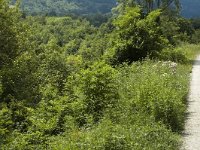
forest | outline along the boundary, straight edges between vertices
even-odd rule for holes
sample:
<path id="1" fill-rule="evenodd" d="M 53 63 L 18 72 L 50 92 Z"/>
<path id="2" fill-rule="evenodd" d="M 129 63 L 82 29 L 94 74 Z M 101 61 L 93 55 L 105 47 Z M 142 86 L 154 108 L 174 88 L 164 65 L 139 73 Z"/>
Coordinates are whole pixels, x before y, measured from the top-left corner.
<path id="1" fill-rule="evenodd" d="M 192 63 L 196 54 L 200 52 L 200 21 L 196 19 L 185 19 L 180 14 L 180 0 L 154 0 L 150 1 L 136 0 L 118 0 L 118 2 L 94 0 L 100 4 L 93 7 L 93 0 L 80 1 L 76 0 L 62 0 L 56 2 L 52 0 L 20 1 L 0 0 L 0 150 L 132 150 L 178 150 L 181 145 L 180 137 L 184 127 L 185 114 L 187 105 L 186 100 Z M 96 13 L 104 17 L 83 16 L 78 13 L 71 15 L 69 8 L 80 8 L 75 2 L 79 2 L 83 5 L 87 4 L 86 9 L 93 8 Z M 54 12 L 44 10 L 45 14 L 41 14 L 41 5 L 50 7 Z M 23 5 L 30 2 L 32 6 L 38 5 L 33 8 Z M 88 10 L 80 10 L 82 15 Z M 67 6 L 66 10 L 60 6 Z M 69 5 L 63 5 L 67 1 Z"/>
<path id="2" fill-rule="evenodd" d="M 74 14 L 83 15 L 97 13 L 101 14 L 102 13 L 106 13 L 110 12 L 111 8 L 115 6 L 116 4 L 116 0 L 61 0 L 57 1 L 53 0 L 37 0 L 33 1 L 29 0 L 22 0 L 21 3 L 21 10 L 25 13 L 31 15 L 44 15 L 53 16 L 57 15 L 58 16 L 62 16 L 68 14 Z M 16 2 L 16 0 L 13 0 L 13 2 Z"/>
<path id="3" fill-rule="evenodd" d="M 118 2 L 117 0 L 61 0 L 57 1 L 51 0 L 33 0 L 35 1 L 29 0 L 21 0 L 21 10 L 26 14 L 31 15 L 35 15 L 62 16 L 67 14 L 74 15 L 78 15 L 94 17 L 98 14 L 98 17 L 106 14 L 110 12 L 112 8 L 117 6 Z M 199 13 L 200 1 L 198 0 L 187 0 L 180 0 L 181 14 L 183 16 L 189 18 L 197 18 L 199 17 Z M 144 0 L 135 0 L 141 4 Z M 12 2 L 16 2 L 16 0 L 12 0 Z M 159 0 L 156 1 L 160 4 Z"/>

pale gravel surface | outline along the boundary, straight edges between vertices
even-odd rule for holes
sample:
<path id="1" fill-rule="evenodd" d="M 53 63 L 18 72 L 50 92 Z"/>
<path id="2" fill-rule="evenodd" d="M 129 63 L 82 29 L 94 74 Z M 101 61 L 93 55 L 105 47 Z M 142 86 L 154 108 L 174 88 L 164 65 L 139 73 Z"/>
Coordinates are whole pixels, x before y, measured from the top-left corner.
<path id="1" fill-rule="evenodd" d="M 185 130 L 183 134 L 183 145 L 181 149 L 184 150 L 200 150 L 200 54 L 196 59 L 194 63 L 191 76 L 190 87 L 190 92 L 188 98 L 188 104 L 187 117 L 185 126 Z"/>

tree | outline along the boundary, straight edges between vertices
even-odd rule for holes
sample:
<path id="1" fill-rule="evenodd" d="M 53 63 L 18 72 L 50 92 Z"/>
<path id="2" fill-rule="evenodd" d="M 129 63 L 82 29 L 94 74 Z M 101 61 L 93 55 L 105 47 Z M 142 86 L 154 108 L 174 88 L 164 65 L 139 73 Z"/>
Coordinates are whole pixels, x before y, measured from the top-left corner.
<path id="1" fill-rule="evenodd" d="M 142 6 L 143 10 L 145 13 L 149 13 L 154 10 L 156 9 L 160 9 L 164 11 L 164 10 L 168 9 L 173 6 L 178 10 L 180 9 L 180 1 L 178 0 L 128 0 L 122 1 L 124 0 L 118 0 L 118 2 L 122 4 L 123 8 L 125 8 L 125 6 L 129 6 L 138 5 Z"/>
<path id="2" fill-rule="evenodd" d="M 145 58 L 148 55 L 152 56 L 163 49 L 167 44 L 167 41 L 162 35 L 160 27 L 159 18 L 161 14 L 160 10 L 156 10 L 149 13 L 145 18 L 142 13 L 141 8 L 137 7 L 126 7 L 126 9 L 125 13 L 114 20 L 113 24 L 114 24 L 116 28 L 115 32 L 116 32 L 115 38 L 113 42 L 114 47 L 111 49 L 114 49 L 114 63 L 120 63 L 126 61 L 130 62 Z"/>
<path id="3" fill-rule="evenodd" d="M 19 11 L 19 5 L 18 0 L 15 5 L 10 6 L 8 0 L 0 0 L 0 61 L 0 77 L 1 75 L 0 81 L 1 87 L 0 98 L 0 102 L 5 101 L 3 102 L 9 103 L 13 100 L 28 100 L 32 102 L 37 100 L 38 94 L 36 75 L 32 72 L 34 72 L 37 65 L 37 59 L 34 54 L 34 50 L 36 50 L 32 47 L 32 43 L 33 42 L 29 41 L 30 35 L 28 28 L 21 17 L 21 13 Z"/>
<path id="4" fill-rule="evenodd" d="M 19 45 L 18 41 L 17 36 L 16 24 L 18 15 L 17 8 L 13 7 L 14 8 L 9 7 L 9 4 L 7 0 L 0 0 L 0 61 L 0 70 L 4 65 L 8 65 L 11 64 L 15 57 L 17 56 L 18 52 Z"/>

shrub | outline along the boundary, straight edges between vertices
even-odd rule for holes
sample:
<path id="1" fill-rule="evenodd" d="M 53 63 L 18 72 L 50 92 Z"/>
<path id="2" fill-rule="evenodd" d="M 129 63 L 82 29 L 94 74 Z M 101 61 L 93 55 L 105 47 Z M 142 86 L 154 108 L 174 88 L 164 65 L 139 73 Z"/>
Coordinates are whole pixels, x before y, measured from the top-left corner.
<path id="1" fill-rule="evenodd" d="M 84 130 L 74 131 L 70 133 L 66 133 L 66 134 L 62 136 L 52 137 L 50 138 L 50 142 L 49 149 L 53 149 L 62 150 L 67 149 L 94 150 L 92 149 L 101 150 L 133 150 L 131 149 L 141 150 L 147 148 L 150 150 L 158 149 L 159 150 L 165 149 L 168 150 L 174 150 L 178 148 L 178 136 L 174 135 L 163 126 L 159 124 L 157 124 L 152 120 L 145 117 L 140 117 L 139 121 L 131 124 L 132 119 L 127 116 L 126 119 L 128 120 L 122 124 L 113 124 L 110 120 L 106 119 L 101 120 L 101 121 L 95 128 Z M 134 116 L 137 117 L 139 116 Z"/>
<path id="2" fill-rule="evenodd" d="M 13 123 L 11 115 L 11 111 L 6 107 L 8 106 L 4 106 L 1 104 L 3 106 L 0 106 L 1 110 L 0 111 L 0 140 L 1 138 L 0 142 L 0 146 L 5 143 L 9 134 L 12 129 Z"/>
<path id="3" fill-rule="evenodd" d="M 158 58 L 161 60 L 167 61 L 171 61 L 181 63 L 188 63 L 189 60 L 188 59 L 184 53 L 183 50 L 182 50 L 179 48 L 173 49 L 172 47 L 171 49 L 167 48 L 169 49 L 164 49 L 161 51 L 162 52 L 158 54 Z"/>
<path id="4" fill-rule="evenodd" d="M 97 121 L 102 115 L 105 110 L 109 108 L 112 108 L 117 101 L 118 99 L 117 84 L 116 79 L 117 75 L 117 71 L 110 66 L 106 64 L 103 62 L 96 62 L 86 70 L 82 70 L 79 76 L 80 76 L 80 89 L 84 96 L 84 101 L 86 108 L 86 112 L 94 115 L 94 119 Z"/>

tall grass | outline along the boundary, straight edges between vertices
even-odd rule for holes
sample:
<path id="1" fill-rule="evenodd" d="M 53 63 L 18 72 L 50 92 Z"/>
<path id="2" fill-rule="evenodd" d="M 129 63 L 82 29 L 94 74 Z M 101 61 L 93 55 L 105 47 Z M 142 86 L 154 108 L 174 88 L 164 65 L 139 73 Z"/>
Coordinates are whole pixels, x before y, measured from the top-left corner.
<path id="1" fill-rule="evenodd" d="M 179 146 L 179 137 L 178 133 L 183 129 L 185 106 L 185 98 L 188 92 L 189 70 L 188 66 L 177 64 L 170 61 L 158 61 L 146 60 L 142 62 L 134 63 L 130 66 L 125 64 L 118 68 L 118 92 L 120 97 L 116 106 L 105 111 L 103 119 L 101 121 L 90 128 L 85 128 L 69 133 L 65 133 L 65 135 L 60 137 L 51 137 L 50 148 L 63 150 L 67 147 L 67 149 L 75 149 L 91 150 L 95 149 L 102 150 L 138 150 L 147 149 L 152 150 L 157 149 L 164 150 L 177 150 Z"/>

